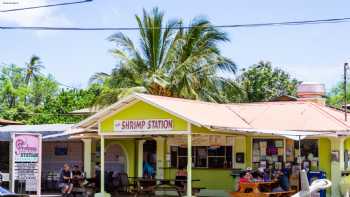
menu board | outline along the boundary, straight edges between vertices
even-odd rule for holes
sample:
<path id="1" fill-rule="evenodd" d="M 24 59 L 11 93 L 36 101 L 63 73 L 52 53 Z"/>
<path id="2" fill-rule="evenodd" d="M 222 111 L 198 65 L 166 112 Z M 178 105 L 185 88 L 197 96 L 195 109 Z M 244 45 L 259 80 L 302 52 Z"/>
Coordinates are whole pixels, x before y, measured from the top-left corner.
<path id="1" fill-rule="evenodd" d="M 11 188 L 14 193 L 15 189 L 15 185 L 16 181 L 25 182 L 25 192 L 36 192 L 36 194 L 40 195 L 41 175 L 41 150 L 42 143 L 41 134 L 26 134 L 22 133 L 20 134 L 12 134 L 12 165 L 11 167 L 12 171 L 11 184 Z"/>
<path id="2" fill-rule="evenodd" d="M 256 169 L 260 167 L 264 168 L 277 169 L 281 169 L 283 165 L 284 145 L 284 141 L 281 139 L 275 139 L 255 138 L 257 139 L 253 139 L 252 154 L 253 169 Z"/>

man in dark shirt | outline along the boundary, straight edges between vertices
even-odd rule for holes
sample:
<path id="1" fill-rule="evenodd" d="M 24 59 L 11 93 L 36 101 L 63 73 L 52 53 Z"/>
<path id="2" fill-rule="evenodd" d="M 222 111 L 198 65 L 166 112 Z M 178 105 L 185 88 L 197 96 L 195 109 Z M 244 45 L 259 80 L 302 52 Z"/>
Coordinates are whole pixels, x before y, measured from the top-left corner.
<path id="1" fill-rule="evenodd" d="M 279 171 L 277 173 L 277 180 L 279 184 L 279 186 L 278 187 L 273 189 L 272 191 L 275 192 L 279 192 L 288 191 L 289 189 L 289 180 L 287 172 Z"/>
<path id="2" fill-rule="evenodd" d="M 72 173 L 72 178 L 73 176 L 72 180 L 74 188 L 75 187 L 81 187 L 81 185 L 83 181 L 84 178 L 81 171 L 80 172 L 79 167 L 78 165 L 74 165 Z"/>
<path id="3" fill-rule="evenodd" d="M 62 193 L 65 195 L 70 194 L 72 190 L 73 186 L 72 181 L 72 174 L 70 170 L 70 168 L 68 164 L 64 164 L 63 170 L 61 171 L 60 176 L 59 182 L 59 186 L 62 190 Z"/>

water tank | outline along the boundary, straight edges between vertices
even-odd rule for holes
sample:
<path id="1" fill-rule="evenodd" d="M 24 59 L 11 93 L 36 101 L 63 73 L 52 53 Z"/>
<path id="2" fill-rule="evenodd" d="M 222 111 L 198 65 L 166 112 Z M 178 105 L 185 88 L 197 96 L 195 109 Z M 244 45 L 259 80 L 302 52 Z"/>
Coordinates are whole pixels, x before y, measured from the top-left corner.
<path id="1" fill-rule="evenodd" d="M 324 97 L 325 95 L 325 85 L 320 83 L 312 82 L 304 82 L 300 84 L 297 89 L 297 96 L 300 98 L 317 98 Z"/>

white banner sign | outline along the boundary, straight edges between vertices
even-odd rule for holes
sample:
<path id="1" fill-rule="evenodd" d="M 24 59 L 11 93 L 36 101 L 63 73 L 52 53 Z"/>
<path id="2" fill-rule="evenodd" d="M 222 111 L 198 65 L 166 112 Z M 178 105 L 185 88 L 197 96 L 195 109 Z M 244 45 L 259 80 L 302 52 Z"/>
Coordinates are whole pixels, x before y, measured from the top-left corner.
<path id="1" fill-rule="evenodd" d="M 11 178 L 11 190 L 15 193 L 15 181 L 25 181 L 25 192 L 36 192 L 37 195 L 40 195 L 41 187 L 41 167 L 42 145 L 42 138 L 41 134 L 19 133 L 12 135 L 12 163 L 11 167 L 12 171 Z"/>
<path id="2" fill-rule="evenodd" d="M 172 130 L 173 128 L 173 123 L 172 119 L 148 119 L 144 120 L 115 120 L 114 125 L 114 130 L 117 131 L 161 131 Z"/>

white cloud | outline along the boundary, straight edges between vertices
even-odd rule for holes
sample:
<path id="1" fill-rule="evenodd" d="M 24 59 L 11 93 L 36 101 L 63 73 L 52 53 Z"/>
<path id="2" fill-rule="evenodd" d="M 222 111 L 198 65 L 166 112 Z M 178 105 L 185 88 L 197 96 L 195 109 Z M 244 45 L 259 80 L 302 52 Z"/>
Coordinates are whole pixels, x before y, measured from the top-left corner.
<path id="1" fill-rule="evenodd" d="M 67 25 L 71 25 L 71 22 L 62 14 L 57 11 L 59 7 L 53 7 L 49 8 L 42 8 L 26 10 L 10 12 L 0 13 L 0 22 L 2 23 L 13 24 L 21 26 L 40 26 Z M 41 0 L 0 0 L 0 10 L 4 10 L 20 8 L 36 6 L 52 4 L 53 3 L 59 3 L 59 1 Z"/>

